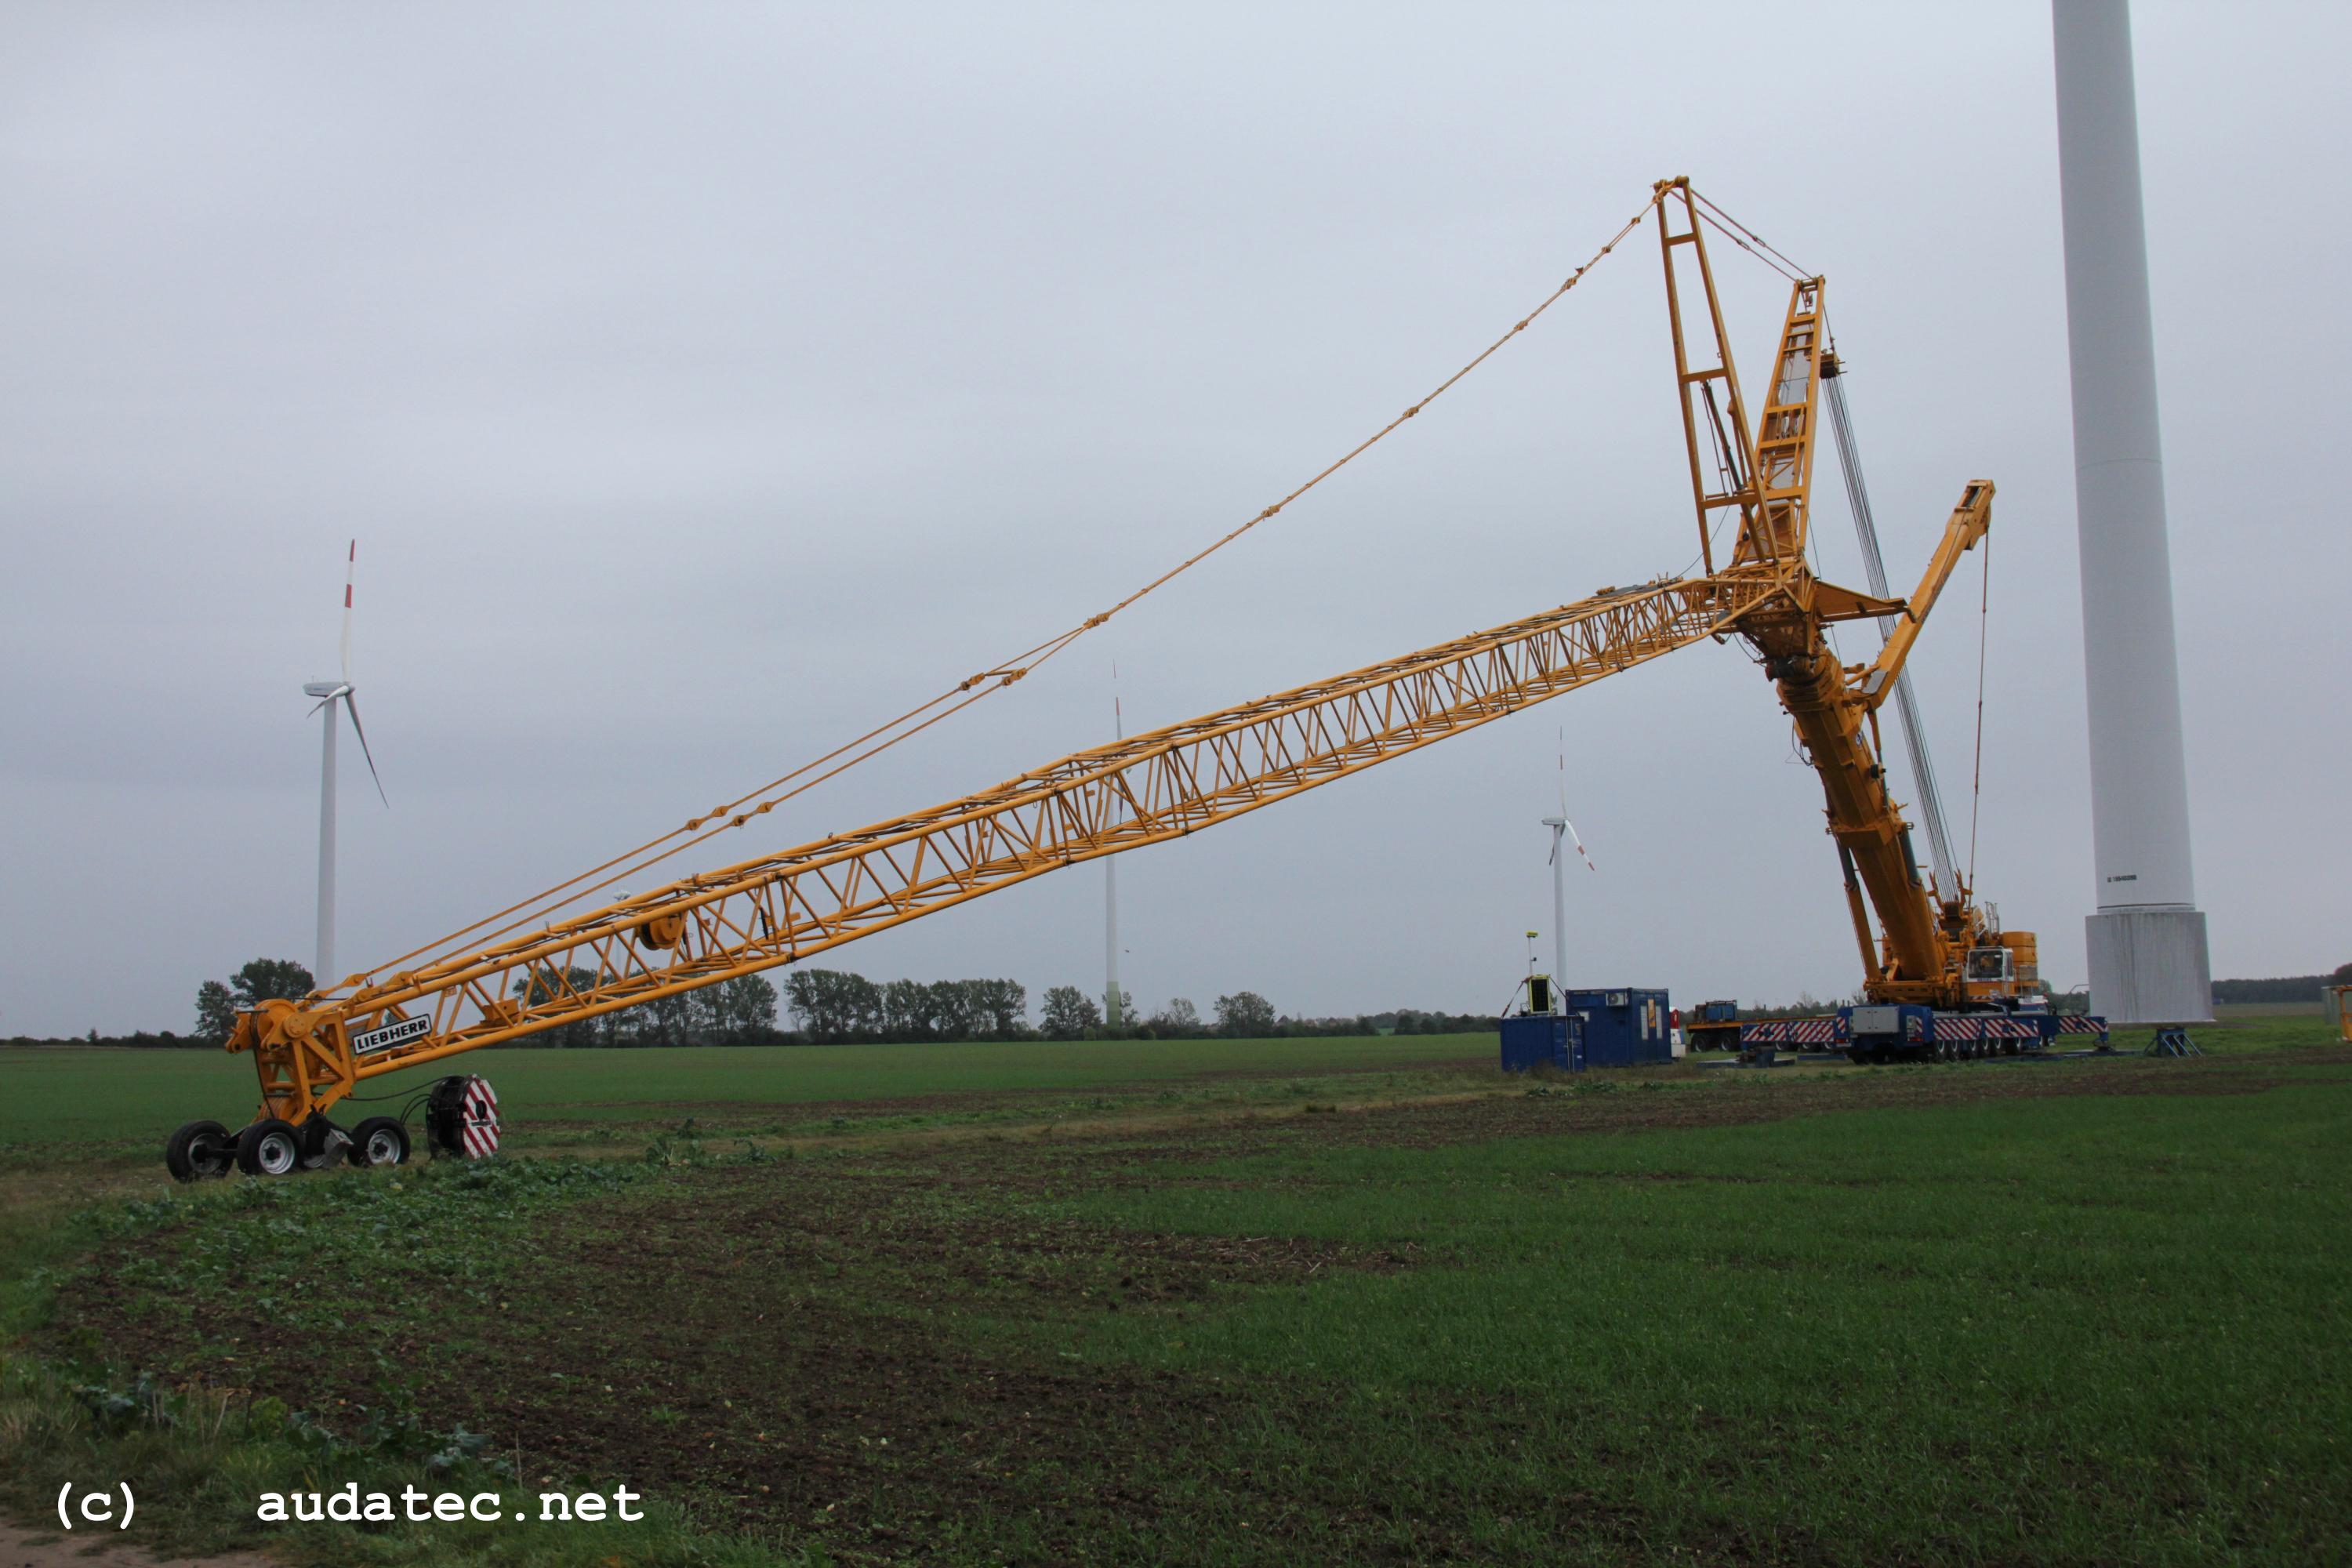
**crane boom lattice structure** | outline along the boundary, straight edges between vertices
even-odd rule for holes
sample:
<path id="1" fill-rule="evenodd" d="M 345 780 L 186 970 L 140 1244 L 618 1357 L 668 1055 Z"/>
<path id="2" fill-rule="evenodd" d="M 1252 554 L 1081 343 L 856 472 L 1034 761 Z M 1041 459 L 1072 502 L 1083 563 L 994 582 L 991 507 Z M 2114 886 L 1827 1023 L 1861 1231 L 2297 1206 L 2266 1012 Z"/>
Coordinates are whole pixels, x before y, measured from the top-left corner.
<path id="1" fill-rule="evenodd" d="M 1999 932 L 1961 886 L 1924 882 L 1881 763 L 1877 718 L 1943 585 L 1990 526 L 1990 482 L 1968 484 L 1917 587 L 1906 600 L 1839 587 L 1814 577 L 1807 563 L 1808 511 L 1825 353 L 1824 280 L 1780 265 L 1793 284 L 1759 422 L 1751 430 L 1706 247 L 1709 226 L 1752 250 L 1762 244 L 1679 179 L 1653 190 L 1704 574 L 1604 591 L 1576 603 L 1331 679 L 1067 756 L 977 795 L 678 880 L 527 932 L 241 1014 L 227 1046 L 255 1055 L 263 1102 L 236 1154 L 257 1128 L 312 1128 L 362 1080 L 789 963 L 1061 868 L 1191 834 L 1413 751 L 1706 638 L 1740 639 L 1759 659 L 1821 779 L 1872 1000 L 1957 1007 L 1994 1003 L 2033 981 L 2032 935 Z M 1886 636 L 1874 660 L 1845 666 L 1827 638 L 1835 621 L 1879 618 Z M 217 1152 L 189 1124 L 174 1141 L 174 1168 Z M 1718 567 L 1717 535 L 1736 517 L 1738 532 Z M 362 1124 L 369 1158 L 389 1134 Z M 1685 310 L 1685 280 L 1695 276 L 1700 310 Z"/>
<path id="2" fill-rule="evenodd" d="M 1772 585 L 1761 577 L 1729 581 L 1682 580 L 1621 590 L 1337 678 L 1069 756 L 975 795 L 694 878 L 493 948 L 399 974 L 323 1010 L 281 1001 L 243 1017 L 233 1047 L 257 1052 L 271 1113 L 294 1123 L 339 1100 L 357 1080 L 794 961 L 1070 864 L 1190 834 L 1475 727 L 1721 631 Z"/>

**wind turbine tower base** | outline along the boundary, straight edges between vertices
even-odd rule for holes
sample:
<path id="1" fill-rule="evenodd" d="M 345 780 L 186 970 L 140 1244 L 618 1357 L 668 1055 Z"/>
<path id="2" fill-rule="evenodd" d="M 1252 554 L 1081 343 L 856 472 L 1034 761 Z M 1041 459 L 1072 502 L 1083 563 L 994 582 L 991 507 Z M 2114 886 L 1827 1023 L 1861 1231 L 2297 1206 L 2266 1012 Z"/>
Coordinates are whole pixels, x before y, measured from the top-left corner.
<path id="1" fill-rule="evenodd" d="M 2085 919 L 2090 990 L 2095 1008 L 2114 1025 L 2202 1023 L 2212 1021 L 2210 961 L 2204 912 L 2191 909 L 2101 911 Z"/>

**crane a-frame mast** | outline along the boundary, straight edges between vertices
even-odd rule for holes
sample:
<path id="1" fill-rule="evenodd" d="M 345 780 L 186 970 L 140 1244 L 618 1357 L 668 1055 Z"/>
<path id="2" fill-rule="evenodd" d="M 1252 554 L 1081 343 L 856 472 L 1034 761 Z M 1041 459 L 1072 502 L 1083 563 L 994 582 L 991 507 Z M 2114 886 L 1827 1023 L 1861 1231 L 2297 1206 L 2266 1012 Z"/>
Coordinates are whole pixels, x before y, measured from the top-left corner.
<path id="1" fill-rule="evenodd" d="M 1732 617 L 1730 625 L 1759 656 L 1824 788 L 1828 829 L 1836 843 L 1871 999 L 1957 1007 L 2005 995 L 2037 981 L 2032 934 L 1996 931 L 1963 886 L 1932 889 L 1921 877 L 1907 825 L 1893 797 L 1880 757 L 1877 717 L 1931 607 L 1959 560 L 1989 530 L 1992 483 L 1977 479 L 1965 488 L 1918 588 L 1907 601 L 1884 601 L 1821 581 L 1808 566 L 1809 510 L 1826 337 L 1824 279 L 1794 277 L 1760 416 L 1751 434 L 1706 252 L 1704 202 L 1681 178 L 1654 187 L 1686 446 L 1704 549 L 1710 560 L 1717 519 L 1735 508 L 1739 524 L 1728 562 L 1713 581 L 1766 579 L 1773 585 Z M 1845 666 L 1828 641 L 1828 625 L 1870 613 L 1879 604 L 1899 614 L 1876 659 Z M 1690 251 L 1713 341 L 1694 347 L 1685 328 L 1678 250 Z"/>

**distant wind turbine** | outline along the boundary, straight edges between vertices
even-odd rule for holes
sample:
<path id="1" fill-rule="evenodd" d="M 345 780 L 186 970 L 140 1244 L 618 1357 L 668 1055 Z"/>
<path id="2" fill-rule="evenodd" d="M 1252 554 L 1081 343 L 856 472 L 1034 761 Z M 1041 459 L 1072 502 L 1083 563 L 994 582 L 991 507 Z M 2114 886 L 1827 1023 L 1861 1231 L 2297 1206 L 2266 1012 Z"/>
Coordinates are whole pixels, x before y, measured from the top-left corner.
<path id="1" fill-rule="evenodd" d="M 1570 842 L 1590 870 L 1598 871 L 1565 813 L 1565 749 L 1564 726 L 1559 730 L 1559 814 L 1541 820 L 1544 825 L 1552 828 L 1551 867 L 1554 874 L 1555 894 L 1554 931 L 1556 956 L 1555 990 L 1566 985 L 1567 946 L 1564 910 L 1564 860 L 1560 851 L 1563 836 Z"/>
<path id="2" fill-rule="evenodd" d="M 388 805 L 355 704 L 355 691 L 351 674 L 352 620 L 356 549 L 355 539 L 349 548 L 341 639 L 341 679 L 308 682 L 301 688 L 306 695 L 319 700 L 310 712 L 323 712 L 323 729 L 319 843 L 315 984 L 322 990 L 337 983 L 334 968 L 334 927 L 336 888 L 337 704 L 347 710 L 381 800 Z"/>

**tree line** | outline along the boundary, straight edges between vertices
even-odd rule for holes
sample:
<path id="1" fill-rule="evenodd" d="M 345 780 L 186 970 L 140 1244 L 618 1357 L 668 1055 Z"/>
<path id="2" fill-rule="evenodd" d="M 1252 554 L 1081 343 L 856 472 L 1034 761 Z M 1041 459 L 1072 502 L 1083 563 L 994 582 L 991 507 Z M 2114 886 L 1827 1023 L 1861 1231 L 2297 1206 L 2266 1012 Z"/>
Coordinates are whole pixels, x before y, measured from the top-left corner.
<path id="1" fill-rule="evenodd" d="M 554 1047 L 1106 1038 L 1264 1037 L 1467 1033 L 1494 1027 L 1493 1016 L 1406 1009 L 1348 1016 L 1305 1018 L 1280 1015 L 1264 996 L 1246 990 L 1218 997 L 1207 1020 L 1188 998 L 1177 997 L 1146 1016 L 1122 992 L 1117 1025 L 1108 1025 L 1102 1001 L 1071 984 L 1047 988 L 1037 1028 L 1029 1026 L 1027 989 L 1011 979 L 875 983 L 852 972 L 793 969 L 783 985 L 795 1027 L 778 1026 L 779 993 L 763 974 L 747 975 L 528 1036 L 517 1044 Z M 213 1047 L 225 1044 L 237 1014 L 273 998 L 299 1000 L 314 987 L 312 973 L 296 961 L 258 957 L 225 980 L 204 980 L 196 992 L 194 1029 L 102 1036 L 94 1028 L 79 1039 L 18 1036 L 0 1041 L 14 1046 L 84 1044 L 142 1047 Z M 2352 963 L 2327 974 L 2213 982 L 2216 1003 L 2315 1001 L 2328 984 L 2352 984 Z M 593 983 L 593 971 L 541 969 L 516 984 L 518 997 L 533 1004 Z M 1826 1005 L 1803 997 L 1794 1008 L 1742 1007 L 1748 1018 L 1818 1010 Z"/>
<path id="2" fill-rule="evenodd" d="M 2347 963 L 2326 975 L 2310 975 L 2272 978 L 2230 979 L 2213 981 L 2213 1002 L 2220 1004 L 2290 1003 L 2321 1000 L 2326 987 L 2352 984 L 2352 963 Z"/>
<path id="3" fill-rule="evenodd" d="M 763 974 L 745 975 L 536 1032 L 513 1043 L 545 1048 L 1097 1039 L 1233 1038 L 1463 1032 L 1494 1026 L 1492 1017 L 1408 1009 L 1344 1017 L 1300 1018 L 1282 1015 L 1264 995 L 1246 989 L 1217 997 L 1205 1019 L 1192 1000 L 1178 996 L 1146 1015 L 1123 990 L 1112 1023 L 1100 998 L 1067 984 L 1047 988 L 1034 1028 L 1027 987 L 1011 979 L 877 982 L 853 972 L 793 967 L 780 990 Z M 165 1032 L 106 1042 L 93 1033 L 89 1043 L 217 1047 L 226 1041 L 238 1014 L 274 997 L 298 1001 L 314 986 L 310 970 L 290 959 L 255 959 L 224 981 L 206 980 L 197 989 L 195 1031 L 186 1037 Z M 537 968 L 512 987 L 523 1005 L 536 1005 L 594 985 L 594 970 Z M 778 1026 L 779 1003 L 790 1006 L 792 1028 Z"/>

